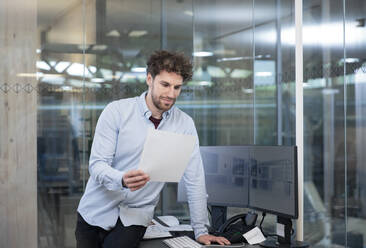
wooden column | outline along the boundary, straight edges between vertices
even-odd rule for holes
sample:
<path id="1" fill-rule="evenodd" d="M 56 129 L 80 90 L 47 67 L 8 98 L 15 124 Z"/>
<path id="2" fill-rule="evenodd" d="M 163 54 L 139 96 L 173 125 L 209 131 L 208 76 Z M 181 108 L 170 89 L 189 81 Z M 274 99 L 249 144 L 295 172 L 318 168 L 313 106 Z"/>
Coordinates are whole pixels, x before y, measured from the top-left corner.
<path id="1" fill-rule="evenodd" d="M 36 80 L 34 76 L 36 72 L 36 49 L 37 27 L 37 0 L 0 0 L 0 7 L 0 136 L 0 247 L 22 247 L 37 248 L 37 157 L 36 153 L 37 141 L 36 119 L 37 115 L 37 101 Z"/>

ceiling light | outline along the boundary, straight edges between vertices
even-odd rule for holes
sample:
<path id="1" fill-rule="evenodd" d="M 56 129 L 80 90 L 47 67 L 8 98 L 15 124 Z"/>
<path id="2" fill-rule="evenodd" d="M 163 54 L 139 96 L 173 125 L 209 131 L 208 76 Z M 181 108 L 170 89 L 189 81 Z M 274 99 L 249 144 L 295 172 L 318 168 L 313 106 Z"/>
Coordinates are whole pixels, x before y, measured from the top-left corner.
<path id="1" fill-rule="evenodd" d="M 257 72 L 256 71 L 255 76 L 260 77 L 267 77 L 272 76 L 272 72 Z"/>
<path id="2" fill-rule="evenodd" d="M 93 78 L 92 77 L 91 82 L 98 83 L 104 83 L 105 81 L 105 79 L 103 78 Z"/>
<path id="3" fill-rule="evenodd" d="M 60 73 L 64 71 L 70 64 L 70 62 L 65 61 L 61 61 L 55 66 L 55 70 Z"/>
<path id="4" fill-rule="evenodd" d="M 233 56 L 237 54 L 237 52 L 235 50 L 231 49 L 218 49 L 214 50 L 214 52 L 216 55 L 229 56 Z"/>
<path id="5" fill-rule="evenodd" d="M 131 31 L 128 35 L 130 37 L 137 37 L 135 38 L 140 37 L 146 35 L 148 32 L 145 30 L 135 30 Z"/>
<path id="6" fill-rule="evenodd" d="M 198 57 L 204 57 L 213 56 L 213 53 L 212 52 L 204 51 L 198 51 L 200 52 L 195 52 L 194 51 L 193 56 Z"/>
<path id="7" fill-rule="evenodd" d="M 341 59 L 340 62 L 343 63 L 343 62 L 348 63 L 355 63 L 359 62 L 359 59 L 357 58 L 348 58 L 344 59 Z"/>
<path id="8" fill-rule="evenodd" d="M 94 74 L 95 72 L 96 74 L 97 68 L 94 66 L 89 66 L 88 68 L 90 72 Z"/>
<path id="9" fill-rule="evenodd" d="M 70 86 L 63 86 L 60 88 L 64 91 L 71 91 L 72 89 L 72 87 Z"/>
<path id="10" fill-rule="evenodd" d="M 49 70 L 52 68 L 44 61 L 37 61 L 36 64 L 37 68 L 44 70 Z"/>
<path id="11" fill-rule="evenodd" d="M 103 44 L 99 45 L 94 45 L 92 48 L 93 51 L 102 51 L 106 50 L 108 46 Z"/>
<path id="12" fill-rule="evenodd" d="M 74 76 L 78 76 L 83 77 L 84 75 L 84 65 L 79 63 L 73 63 L 72 65 L 68 67 L 67 72 L 69 75 Z"/>
<path id="13" fill-rule="evenodd" d="M 228 57 L 230 58 L 225 58 L 217 59 L 217 62 L 232 61 L 238 61 L 243 60 L 246 58 L 244 57 Z M 249 58 L 251 58 L 250 56 Z"/>
<path id="14" fill-rule="evenodd" d="M 185 13 L 184 14 L 189 16 L 193 16 L 193 12 L 188 10 L 187 10 L 183 12 Z"/>
<path id="15" fill-rule="evenodd" d="M 57 77 L 49 77 L 49 75 L 48 74 L 44 74 L 39 80 L 41 81 L 39 82 L 46 83 L 56 85 L 63 85 L 65 81 L 65 78 L 61 75 Z"/>
<path id="16" fill-rule="evenodd" d="M 56 78 L 65 77 L 61 74 L 43 74 L 39 76 L 42 76 L 40 77 L 47 78 Z"/>
<path id="17" fill-rule="evenodd" d="M 145 73 L 146 72 L 146 68 L 144 67 L 134 67 L 130 69 L 132 70 L 130 71 L 135 72 L 141 72 L 139 73 L 144 72 Z"/>
<path id="18" fill-rule="evenodd" d="M 212 82 L 206 81 L 200 81 L 198 84 L 201 86 L 211 86 L 212 84 Z"/>
<path id="19" fill-rule="evenodd" d="M 111 37 L 120 37 L 120 33 L 116 30 L 112 30 L 106 34 L 106 36 Z"/>

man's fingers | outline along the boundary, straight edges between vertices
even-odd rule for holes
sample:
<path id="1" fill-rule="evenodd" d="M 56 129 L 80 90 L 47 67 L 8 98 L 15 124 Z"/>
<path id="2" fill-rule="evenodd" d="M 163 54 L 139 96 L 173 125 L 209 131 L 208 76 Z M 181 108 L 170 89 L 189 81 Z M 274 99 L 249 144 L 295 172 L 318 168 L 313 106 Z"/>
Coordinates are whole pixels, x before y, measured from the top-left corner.
<path id="1" fill-rule="evenodd" d="M 132 191 L 134 191 L 144 186 L 150 179 L 149 175 L 144 172 L 141 170 L 133 170 L 125 173 L 123 177 L 123 181 L 124 185 L 130 189 Z"/>
<path id="2" fill-rule="evenodd" d="M 135 185 L 128 188 L 132 191 L 133 191 L 137 190 L 143 187 L 146 183 L 139 185 Z"/>
<path id="3" fill-rule="evenodd" d="M 198 241 L 203 244 L 208 245 L 212 243 L 213 242 L 217 243 L 221 245 L 229 245 L 230 243 L 227 239 L 223 237 L 219 237 L 207 234 L 206 234 L 199 237 L 198 236 Z"/>
<path id="4" fill-rule="evenodd" d="M 148 175 L 142 175 L 144 176 L 140 176 L 128 177 L 124 180 L 125 184 L 128 184 L 141 181 L 147 181 L 149 177 Z"/>
<path id="5" fill-rule="evenodd" d="M 215 237 L 215 240 L 212 240 L 220 244 L 221 245 L 229 245 L 230 243 L 226 238 L 222 237 Z"/>
<path id="6" fill-rule="evenodd" d="M 218 239 L 214 242 L 216 242 L 221 245 L 225 245 L 225 243 L 219 239 Z"/>
<path id="7" fill-rule="evenodd" d="M 136 187 L 143 186 L 147 183 L 147 180 L 143 180 L 145 181 L 140 181 L 132 183 L 125 184 L 130 188 Z"/>

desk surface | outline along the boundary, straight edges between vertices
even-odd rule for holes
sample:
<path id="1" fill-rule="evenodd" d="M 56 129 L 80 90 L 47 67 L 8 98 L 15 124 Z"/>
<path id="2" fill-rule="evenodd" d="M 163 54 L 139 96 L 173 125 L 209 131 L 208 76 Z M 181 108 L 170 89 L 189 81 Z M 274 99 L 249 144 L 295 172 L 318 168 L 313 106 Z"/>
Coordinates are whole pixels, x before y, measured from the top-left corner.
<path id="1" fill-rule="evenodd" d="M 161 241 L 164 239 L 156 239 L 154 240 L 145 240 L 141 241 L 139 248 L 169 248 Z M 248 244 L 244 247 L 253 248 L 257 248 L 262 246 L 256 245 L 250 245 Z"/>

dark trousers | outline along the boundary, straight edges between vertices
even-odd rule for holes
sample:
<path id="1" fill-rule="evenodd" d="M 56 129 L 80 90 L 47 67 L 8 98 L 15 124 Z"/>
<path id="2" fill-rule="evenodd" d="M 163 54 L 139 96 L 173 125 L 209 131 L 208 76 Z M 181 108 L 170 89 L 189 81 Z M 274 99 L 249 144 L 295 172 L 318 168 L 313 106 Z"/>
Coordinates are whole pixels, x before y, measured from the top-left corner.
<path id="1" fill-rule="evenodd" d="M 104 230 L 104 229 L 97 226 L 93 226 L 88 224 L 82 217 L 78 212 L 77 223 L 75 233 L 77 244 L 77 248 L 136 248 L 139 244 L 146 231 L 146 227 L 142 226 L 134 225 L 125 227 L 121 222 L 119 218 L 115 227 L 109 231 Z"/>

